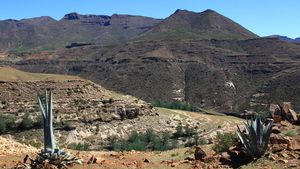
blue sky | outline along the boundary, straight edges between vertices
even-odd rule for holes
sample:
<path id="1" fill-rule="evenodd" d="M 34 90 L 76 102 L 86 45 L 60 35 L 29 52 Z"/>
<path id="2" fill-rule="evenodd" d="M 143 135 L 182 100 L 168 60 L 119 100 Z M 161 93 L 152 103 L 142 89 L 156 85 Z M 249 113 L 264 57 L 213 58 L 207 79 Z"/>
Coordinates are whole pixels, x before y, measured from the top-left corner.
<path id="1" fill-rule="evenodd" d="M 178 9 L 184 9 L 195 12 L 202 12 L 207 9 L 211 9 L 229 18 L 243 26 L 247 29 L 260 36 L 265 36 L 277 34 L 287 36 L 291 38 L 295 38 L 300 37 L 300 0 L 215 0 L 134 0 L 47 0 L 1 0 L 0 20 L 11 19 L 21 20 L 20 19 L 44 16 L 50 16 L 59 21 L 64 15 L 72 12 L 76 12 L 80 14 L 110 15 L 115 14 L 123 14 L 138 15 L 164 19 L 172 14 Z"/>

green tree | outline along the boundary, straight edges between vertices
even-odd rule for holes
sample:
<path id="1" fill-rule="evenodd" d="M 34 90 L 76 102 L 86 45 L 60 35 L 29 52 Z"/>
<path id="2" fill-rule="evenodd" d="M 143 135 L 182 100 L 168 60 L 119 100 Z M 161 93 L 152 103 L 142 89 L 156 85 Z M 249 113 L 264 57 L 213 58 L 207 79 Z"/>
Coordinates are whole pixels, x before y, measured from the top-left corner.
<path id="1" fill-rule="evenodd" d="M 176 130 L 175 137 L 178 137 L 176 138 L 181 137 L 183 136 L 183 128 L 181 124 L 180 124 L 176 126 Z"/>

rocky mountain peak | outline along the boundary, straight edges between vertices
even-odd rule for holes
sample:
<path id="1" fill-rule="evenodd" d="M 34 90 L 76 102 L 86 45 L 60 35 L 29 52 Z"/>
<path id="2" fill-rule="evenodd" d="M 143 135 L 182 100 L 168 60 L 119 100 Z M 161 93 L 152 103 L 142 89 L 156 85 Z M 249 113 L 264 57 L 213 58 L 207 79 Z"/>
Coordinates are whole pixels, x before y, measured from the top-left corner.
<path id="1" fill-rule="evenodd" d="M 74 12 L 67 14 L 62 18 L 65 20 L 75 20 L 80 19 L 80 15 L 78 13 Z"/>

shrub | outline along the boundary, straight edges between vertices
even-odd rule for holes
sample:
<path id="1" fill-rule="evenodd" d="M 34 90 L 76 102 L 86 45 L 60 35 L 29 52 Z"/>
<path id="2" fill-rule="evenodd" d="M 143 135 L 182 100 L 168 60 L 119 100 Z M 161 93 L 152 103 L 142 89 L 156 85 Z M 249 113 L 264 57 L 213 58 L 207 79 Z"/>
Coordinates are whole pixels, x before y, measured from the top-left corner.
<path id="1" fill-rule="evenodd" d="M 194 138 L 194 144 L 197 145 L 203 145 L 207 144 L 206 140 L 205 140 L 201 138 L 197 135 L 195 135 Z"/>
<path id="2" fill-rule="evenodd" d="M 40 115 L 38 115 L 37 119 L 36 117 L 36 122 L 34 123 L 34 127 L 38 129 L 39 128 L 43 128 L 44 120 L 43 122 L 43 117 Z"/>
<path id="3" fill-rule="evenodd" d="M 32 146 L 38 148 L 38 149 L 41 148 L 42 144 L 39 142 L 37 142 L 29 140 L 22 140 L 18 141 L 18 142 L 23 144 Z"/>
<path id="4" fill-rule="evenodd" d="M 222 133 L 218 132 L 216 137 L 216 141 L 212 148 L 215 152 L 219 153 L 220 152 L 226 152 L 229 148 L 229 147 L 237 145 L 237 135 L 233 133 L 226 133 L 220 134 Z"/>
<path id="5" fill-rule="evenodd" d="M 63 129 L 66 130 L 73 130 L 77 127 L 73 127 L 71 123 L 72 122 L 67 121 L 63 123 Z"/>
<path id="6" fill-rule="evenodd" d="M 161 101 L 155 102 L 154 101 L 150 102 L 154 107 L 160 107 L 172 109 L 176 109 L 190 111 L 198 112 L 199 111 L 197 107 L 193 104 L 183 103 L 178 100 L 174 100 L 170 103 L 165 103 Z"/>
<path id="7" fill-rule="evenodd" d="M 83 144 L 81 143 L 79 143 L 75 144 L 77 143 L 72 143 L 67 146 L 67 148 L 81 151 L 89 151 L 90 149 L 90 145 L 88 143 L 84 142 Z"/>
<path id="8" fill-rule="evenodd" d="M 33 127 L 33 123 L 32 119 L 29 118 L 29 113 L 27 112 L 22 116 L 22 120 L 20 124 L 19 125 L 19 129 L 23 130 L 24 129 L 28 129 Z"/>
<path id="9" fill-rule="evenodd" d="M 184 136 L 183 135 L 183 129 L 182 125 L 178 125 L 177 127 L 176 125 L 176 131 L 175 136 L 176 138 Z"/>
<path id="10" fill-rule="evenodd" d="M 4 120 L 4 118 L 3 120 L 1 115 L 0 118 L 0 134 L 4 134 L 6 130 L 6 124 Z"/>

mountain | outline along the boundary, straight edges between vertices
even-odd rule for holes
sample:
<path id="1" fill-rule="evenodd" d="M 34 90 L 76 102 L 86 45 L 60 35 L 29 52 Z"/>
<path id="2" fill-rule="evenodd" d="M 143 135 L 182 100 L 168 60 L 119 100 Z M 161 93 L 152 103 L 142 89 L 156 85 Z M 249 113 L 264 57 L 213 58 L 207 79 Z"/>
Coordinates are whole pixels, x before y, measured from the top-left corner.
<path id="1" fill-rule="evenodd" d="M 28 19 L 24 19 L 19 21 L 15 20 L 11 20 L 0 21 L 0 50 L 5 51 L 9 51 L 17 49 L 38 48 L 42 49 L 45 48 L 58 48 L 60 49 L 72 43 L 85 43 L 100 44 L 122 40 L 134 37 L 147 31 L 161 21 L 161 19 L 155 19 L 141 16 L 123 15 L 119 15 L 115 14 L 111 16 L 101 15 L 82 15 L 75 13 L 71 13 L 65 15 L 61 20 L 57 21 L 49 17 L 44 17 Z"/>
<path id="2" fill-rule="evenodd" d="M 286 36 L 276 35 L 272 35 L 267 37 L 276 37 L 284 40 L 290 42 L 300 42 L 300 37 L 298 38 L 293 39 Z"/>
<path id="3" fill-rule="evenodd" d="M 165 19 L 156 26 L 151 29 L 151 30 L 144 34 L 140 35 L 140 38 L 157 38 L 166 38 L 170 37 L 175 38 L 173 37 L 184 38 L 200 38 L 213 39 L 211 38 L 220 39 L 241 39 L 258 38 L 258 36 L 231 20 L 212 10 L 207 10 L 203 12 L 197 13 L 185 10 L 181 10 L 177 9 L 176 12 L 169 17 Z"/>
<path id="4" fill-rule="evenodd" d="M 155 101 L 170 102 L 175 99 L 192 104 L 204 109 L 211 109 L 225 113 L 241 113 L 245 110 L 253 110 L 259 112 L 267 112 L 269 104 L 289 101 L 294 103 L 293 110 L 300 111 L 299 96 L 300 92 L 296 87 L 300 85 L 299 76 L 300 69 L 299 61 L 300 45 L 277 38 L 266 37 L 262 38 L 250 32 L 238 24 L 212 10 L 196 13 L 184 10 L 179 10 L 167 18 L 150 28 L 144 33 L 127 40 L 113 42 L 113 43 L 77 46 L 60 50 L 41 50 L 37 49 L 9 52 L 10 60 L 3 58 L 0 65 L 8 65 L 23 71 L 39 73 L 53 73 L 67 75 L 74 75 L 86 78 L 110 90 L 132 95 L 146 101 Z M 83 16 L 73 13 L 57 22 L 64 23 L 72 23 L 76 25 L 83 17 L 94 18 L 90 16 Z M 70 32 L 69 37 L 76 36 Z M 105 25 L 104 19 L 100 24 Z"/>

